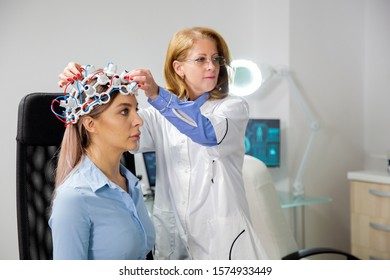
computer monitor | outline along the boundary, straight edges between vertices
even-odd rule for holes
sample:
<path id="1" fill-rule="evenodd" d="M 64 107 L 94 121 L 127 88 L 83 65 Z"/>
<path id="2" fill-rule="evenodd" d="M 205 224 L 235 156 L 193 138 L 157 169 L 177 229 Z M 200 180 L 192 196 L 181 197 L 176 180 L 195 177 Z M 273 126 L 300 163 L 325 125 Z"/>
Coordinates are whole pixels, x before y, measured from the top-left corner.
<path id="1" fill-rule="evenodd" d="M 259 159 L 265 163 L 269 167 L 280 167 L 280 119 L 249 119 L 245 134 L 245 153 L 249 155 L 253 156 Z"/>
<path id="2" fill-rule="evenodd" d="M 156 181 L 156 157 L 155 152 L 144 152 L 143 155 L 144 162 L 146 171 L 146 173 L 150 188 L 151 187 L 155 187 Z"/>

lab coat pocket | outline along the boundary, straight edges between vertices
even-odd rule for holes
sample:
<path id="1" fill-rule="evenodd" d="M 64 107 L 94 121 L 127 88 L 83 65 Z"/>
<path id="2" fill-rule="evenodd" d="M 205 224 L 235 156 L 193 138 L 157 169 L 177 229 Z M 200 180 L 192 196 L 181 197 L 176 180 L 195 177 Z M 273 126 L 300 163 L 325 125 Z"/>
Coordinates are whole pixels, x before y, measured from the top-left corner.
<path id="1" fill-rule="evenodd" d="M 245 218 L 241 215 L 237 214 L 238 215 L 214 219 L 209 221 L 208 224 L 210 232 L 210 259 L 220 260 L 229 259 L 237 260 L 250 259 L 259 259 L 258 250 L 256 242 L 253 238 L 253 233 L 251 229 L 248 225 Z"/>
<path id="2" fill-rule="evenodd" d="M 157 259 L 170 259 L 170 257 L 173 253 L 175 246 L 175 241 L 176 225 L 174 213 L 170 211 L 165 211 L 160 209 L 155 206 L 153 210 L 154 222 L 155 229 L 156 233 L 156 239 L 155 254 Z"/>

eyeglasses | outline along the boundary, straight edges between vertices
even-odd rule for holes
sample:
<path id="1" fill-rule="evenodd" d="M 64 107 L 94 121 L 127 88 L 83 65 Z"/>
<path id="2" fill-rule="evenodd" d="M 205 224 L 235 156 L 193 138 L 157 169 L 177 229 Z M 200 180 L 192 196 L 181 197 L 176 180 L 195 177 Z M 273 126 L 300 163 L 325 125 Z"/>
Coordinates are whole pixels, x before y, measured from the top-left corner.
<path id="1" fill-rule="evenodd" d="M 225 58 L 222 56 L 215 56 L 210 59 L 206 57 L 199 57 L 195 59 L 187 59 L 183 61 L 193 62 L 195 65 L 199 66 L 203 66 L 208 65 L 210 61 L 212 62 L 214 66 L 224 66 L 226 62 Z"/>

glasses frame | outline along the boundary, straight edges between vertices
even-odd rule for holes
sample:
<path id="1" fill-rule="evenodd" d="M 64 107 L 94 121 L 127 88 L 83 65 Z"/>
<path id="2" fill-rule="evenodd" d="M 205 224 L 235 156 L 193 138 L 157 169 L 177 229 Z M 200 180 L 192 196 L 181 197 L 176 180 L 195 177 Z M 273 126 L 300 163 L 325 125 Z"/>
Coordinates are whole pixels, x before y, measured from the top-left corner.
<path id="1" fill-rule="evenodd" d="M 193 59 L 187 59 L 183 61 L 186 62 L 191 62 L 195 64 L 196 66 L 203 67 L 210 64 L 211 61 L 213 65 L 217 67 L 217 66 L 221 67 L 226 65 L 226 61 L 225 57 L 221 56 L 215 56 L 211 58 L 208 58 L 204 56 L 200 56 L 200 57 Z"/>

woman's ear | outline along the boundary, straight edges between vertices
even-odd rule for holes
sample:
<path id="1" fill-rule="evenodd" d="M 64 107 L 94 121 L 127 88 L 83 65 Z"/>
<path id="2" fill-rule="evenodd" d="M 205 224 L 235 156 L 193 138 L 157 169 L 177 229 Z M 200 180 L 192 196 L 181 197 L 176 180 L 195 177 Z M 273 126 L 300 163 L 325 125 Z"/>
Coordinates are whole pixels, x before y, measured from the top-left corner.
<path id="1" fill-rule="evenodd" d="M 182 62 L 175 60 L 175 62 L 174 60 L 172 64 L 174 71 L 175 69 L 176 74 L 178 74 L 183 80 L 185 76 L 182 64 Z"/>
<path id="2" fill-rule="evenodd" d="M 95 121 L 92 117 L 88 116 L 84 116 L 83 121 L 82 119 L 82 123 L 85 129 L 90 133 L 92 133 L 96 131 Z"/>

